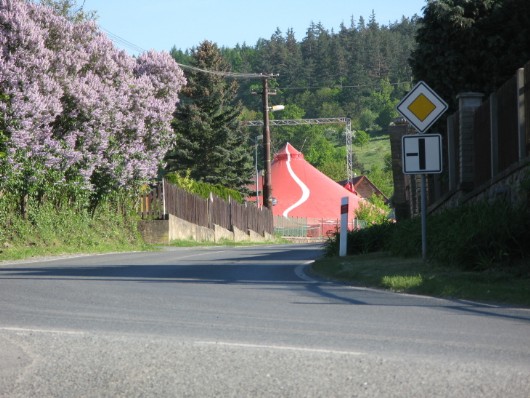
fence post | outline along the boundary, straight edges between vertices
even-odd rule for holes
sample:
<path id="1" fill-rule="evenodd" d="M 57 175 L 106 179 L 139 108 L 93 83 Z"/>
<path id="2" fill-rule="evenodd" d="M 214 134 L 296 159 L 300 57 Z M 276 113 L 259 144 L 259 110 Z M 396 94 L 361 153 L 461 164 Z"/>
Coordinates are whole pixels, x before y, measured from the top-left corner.
<path id="1" fill-rule="evenodd" d="M 519 160 L 523 160 L 526 156 L 526 137 L 525 114 L 525 72 L 524 68 L 520 68 L 517 72 L 517 100 L 518 130 L 518 148 Z"/>
<path id="2" fill-rule="evenodd" d="M 491 147 L 491 178 L 493 178 L 498 174 L 499 168 L 499 160 L 498 141 L 499 133 L 498 110 L 498 100 L 497 95 L 495 92 L 490 95 L 490 123 L 491 129 L 490 133 Z"/>
<path id="3" fill-rule="evenodd" d="M 163 177 L 162 182 L 162 192 L 163 210 L 163 219 L 169 219 L 169 216 L 166 214 L 168 214 L 166 210 L 166 195 L 165 184 L 165 180 Z"/>
<path id="4" fill-rule="evenodd" d="M 457 185 L 457 172 L 456 168 L 457 164 L 456 158 L 458 155 L 456 152 L 456 148 L 454 122 L 455 115 L 453 114 L 447 118 L 447 147 L 448 165 L 447 165 L 449 180 L 449 192 L 454 191 L 458 188 Z"/>
<path id="5" fill-rule="evenodd" d="M 467 192 L 473 189 L 474 183 L 474 144 L 473 135 L 474 115 L 476 108 L 478 108 L 482 102 L 483 94 L 474 92 L 459 93 L 457 97 L 459 104 L 460 146 L 460 187 L 463 191 Z"/>

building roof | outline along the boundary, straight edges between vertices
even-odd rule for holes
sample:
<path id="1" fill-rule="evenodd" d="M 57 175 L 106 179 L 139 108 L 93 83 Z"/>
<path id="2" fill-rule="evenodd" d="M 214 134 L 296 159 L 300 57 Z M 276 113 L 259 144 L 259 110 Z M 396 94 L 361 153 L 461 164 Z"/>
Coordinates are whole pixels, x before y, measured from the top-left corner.
<path id="1" fill-rule="evenodd" d="M 386 202 L 388 202 L 388 198 L 375 186 L 367 176 L 361 175 L 353 178 L 350 187 L 348 180 L 340 181 L 339 184 L 349 190 L 350 190 L 365 199 L 369 199 L 374 193 L 378 195 Z"/>

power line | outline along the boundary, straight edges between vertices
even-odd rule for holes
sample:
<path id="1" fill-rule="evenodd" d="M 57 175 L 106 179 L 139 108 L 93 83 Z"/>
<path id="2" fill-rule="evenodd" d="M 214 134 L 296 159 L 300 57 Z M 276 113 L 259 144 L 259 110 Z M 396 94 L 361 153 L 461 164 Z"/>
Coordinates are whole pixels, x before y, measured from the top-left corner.
<path id="1" fill-rule="evenodd" d="M 238 73 L 234 72 L 216 71 L 203 69 L 196 67 L 188 65 L 181 64 L 177 62 L 178 65 L 184 69 L 186 69 L 214 75 L 224 77 L 228 77 L 238 79 L 243 79 L 260 78 L 262 79 L 271 77 L 272 76 L 260 73 Z"/>
<path id="2" fill-rule="evenodd" d="M 262 79 L 271 77 L 273 75 L 269 75 L 258 73 L 240 73 L 224 71 L 217 71 L 204 69 L 196 67 L 189 65 L 182 64 L 175 61 L 181 68 L 198 72 L 206 73 L 218 76 L 237 79 L 249 79 L 258 78 Z M 111 32 L 104 27 L 100 26 L 101 28 L 109 37 L 114 43 L 128 48 L 137 53 L 142 53 L 148 51 L 141 47 Z"/>
<path id="3" fill-rule="evenodd" d="M 349 85 L 331 86 L 316 86 L 294 87 L 280 87 L 277 89 L 282 90 L 293 90 L 293 91 L 297 90 L 301 91 L 306 90 L 311 90 L 327 88 L 337 88 L 341 89 L 348 88 L 356 88 L 373 87 L 377 85 L 377 83 L 374 83 L 370 84 Z M 395 86 L 409 84 L 412 82 L 399 82 L 395 83 L 389 83 L 390 85 Z"/>
<path id="4" fill-rule="evenodd" d="M 111 32 L 100 25 L 100 27 L 109 37 L 114 43 L 128 48 L 136 53 L 140 54 L 141 53 L 146 52 L 146 50 L 135 44 Z"/>

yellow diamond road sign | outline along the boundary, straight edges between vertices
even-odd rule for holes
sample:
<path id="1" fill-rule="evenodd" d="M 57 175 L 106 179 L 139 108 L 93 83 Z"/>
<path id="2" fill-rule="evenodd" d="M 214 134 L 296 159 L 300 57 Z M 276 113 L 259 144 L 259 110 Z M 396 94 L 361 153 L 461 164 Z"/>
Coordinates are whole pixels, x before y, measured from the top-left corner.
<path id="1" fill-rule="evenodd" d="M 420 81 L 402 100 L 397 107 L 398 112 L 414 126 L 418 132 L 423 133 L 434 124 L 443 113 L 447 110 L 448 106 L 446 102 L 442 99 L 424 82 Z"/>

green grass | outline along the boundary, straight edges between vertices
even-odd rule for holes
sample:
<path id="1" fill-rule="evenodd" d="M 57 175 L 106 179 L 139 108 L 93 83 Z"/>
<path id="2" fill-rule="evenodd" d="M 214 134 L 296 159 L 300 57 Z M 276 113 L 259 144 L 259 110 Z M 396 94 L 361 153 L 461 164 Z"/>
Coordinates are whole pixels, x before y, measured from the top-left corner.
<path id="1" fill-rule="evenodd" d="M 371 138 L 369 142 L 362 147 L 356 146 L 353 149 L 355 155 L 358 161 L 363 165 L 366 170 L 371 170 L 375 164 L 381 169 L 384 168 L 384 156 L 391 153 L 390 144 L 390 140 L 388 135 L 379 135 Z"/>
<path id="2" fill-rule="evenodd" d="M 312 272 L 319 276 L 351 284 L 386 289 L 398 292 L 432 296 L 437 297 L 472 300 L 498 304 L 507 304 L 530 307 L 530 278 L 521 276 L 517 273 L 499 270 L 480 272 L 472 272 L 437 266 L 425 263 L 419 258 L 405 258 L 393 257 L 385 253 L 372 253 L 345 257 L 325 257 L 315 262 L 312 267 Z"/>
<path id="3" fill-rule="evenodd" d="M 154 248 L 145 244 L 136 228 L 137 218 L 135 214 L 126 217 L 122 216 L 111 206 L 102 206 L 92 215 L 85 211 L 77 212 L 67 206 L 58 209 L 52 206 L 43 205 L 37 211 L 33 211 L 28 219 L 24 219 L 14 214 L 4 214 L 7 226 L 0 231 L 0 260 L 16 260 L 37 257 L 81 253 L 87 254 L 96 253 L 151 250 Z"/>
<path id="4" fill-rule="evenodd" d="M 144 243 L 139 239 L 134 241 L 125 241 L 122 239 L 110 239 L 105 241 L 99 240 L 91 245 L 81 244 L 66 244 L 64 243 L 51 245 L 40 242 L 27 245 L 21 245 L 5 247 L 0 250 L 0 261 L 18 260 L 41 257 L 74 254 L 89 254 L 132 251 L 154 251 L 159 249 L 160 245 L 151 245 Z M 219 242 L 200 242 L 189 240 L 178 240 L 171 242 L 169 246 L 178 247 L 203 247 L 224 246 L 233 247 L 276 244 L 286 244 L 291 242 L 281 238 L 276 238 L 273 240 L 258 242 L 245 241 L 243 242 L 236 242 L 228 240 L 223 240 Z"/>

